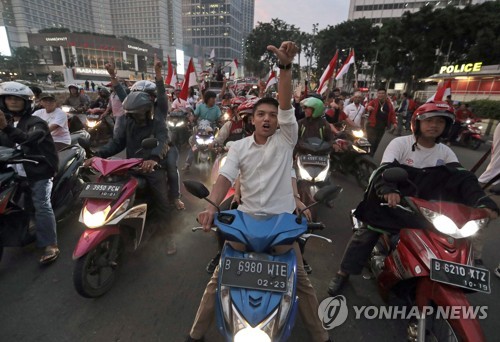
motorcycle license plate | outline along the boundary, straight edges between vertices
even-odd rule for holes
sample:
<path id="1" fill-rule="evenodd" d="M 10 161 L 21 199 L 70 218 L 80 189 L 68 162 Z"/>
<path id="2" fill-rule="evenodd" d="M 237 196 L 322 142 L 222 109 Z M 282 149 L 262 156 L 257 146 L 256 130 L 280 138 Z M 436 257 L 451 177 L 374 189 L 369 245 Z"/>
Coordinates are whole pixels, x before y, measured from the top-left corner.
<path id="1" fill-rule="evenodd" d="M 324 156 L 316 156 L 306 155 L 302 155 L 301 157 L 300 155 L 300 160 L 303 165 L 314 165 L 323 166 L 323 167 L 327 165 L 328 157 Z"/>
<path id="2" fill-rule="evenodd" d="M 99 119 L 100 115 L 96 114 L 91 114 L 87 115 L 87 118 L 90 119 L 95 120 Z"/>
<path id="3" fill-rule="evenodd" d="M 108 184 L 102 183 L 85 183 L 82 191 L 80 194 L 80 198 L 85 198 L 108 199 L 117 199 L 120 195 L 123 188 L 123 184 L 109 183 Z"/>
<path id="4" fill-rule="evenodd" d="M 464 288 L 487 293 L 491 293 L 490 280 L 490 274 L 489 270 L 446 261 L 438 259 L 431 259 L 431 267 L 430 278 L 435 281 L 444 283 Z"/>
<path id="5" fill-rule="evenodd" d="M 260 260 L 227 257 L 223 259 L 221 266 L 221 284 L 227 286 L 244 288 L 267 291 L 280 292 L 286 292 L 288 279 L 288 263 Z"/>

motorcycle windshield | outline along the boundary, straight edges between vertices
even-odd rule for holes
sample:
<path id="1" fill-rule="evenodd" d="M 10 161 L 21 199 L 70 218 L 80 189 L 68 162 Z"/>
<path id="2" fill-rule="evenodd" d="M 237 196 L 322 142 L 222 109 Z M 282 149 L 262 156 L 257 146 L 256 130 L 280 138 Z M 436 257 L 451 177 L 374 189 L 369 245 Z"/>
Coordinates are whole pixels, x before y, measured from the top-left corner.
<path id="1" fill-rule="evenodd" d="M 298 146 L 300 150 L 306 153 L 317 154 L 327 154 L 330 152 L 331 148 L 331 144 L 319 138 L 315 137 L 313 138 L 309 138 L 304 141 L 299 141 Z"/>
<path id="2" fill-rule="evenodd" d="M 120 159 L 113 159 L 111 160 L 99 158 L 94 158 L 92 163 L 92 167 L 100 172 L 104 176 L 114 173 L 127 170 L 142 163 L 143 159 L 138 158 Z"/>
<path id="3" fill-rule="evenodd" d="M 215 217 L 215 223 L 227 240 L 243 243 L 247 246 L 247 250 L 258 252 L 263 252 L 273 246 L 291 244 L 301 235 L 307 231 L 307 223 L 304 219 L 300 225 L 296 221 L 296 215 L 285 213 L 277 215 L 250 215 L 237 210 L 230 210 L 222 212 L 220 217 Z"/>

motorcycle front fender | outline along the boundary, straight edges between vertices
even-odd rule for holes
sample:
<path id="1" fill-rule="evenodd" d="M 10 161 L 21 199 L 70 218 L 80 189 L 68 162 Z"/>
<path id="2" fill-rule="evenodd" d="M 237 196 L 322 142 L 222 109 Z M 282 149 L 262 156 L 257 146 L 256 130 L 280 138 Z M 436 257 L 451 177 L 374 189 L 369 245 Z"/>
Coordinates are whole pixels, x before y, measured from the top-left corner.
<path id="1" fill-rule="evenodd" d="M 471 306 L 463 290 L 460 288 L 433 281 L 428 277 L 421 277 L 418 282 L 416 293 L 416 303 L 420 310 L 431 303 L 435 303 L 436 307 L 441 307 L 444 311 L 448 307 L 454 307 L 467 308 Z M 486 340 L 478 319 L 476 318 L 464 317 L 462 316 L 458 319 L 450 319 L 448 320 L 453 329 L 459 334 L 462 339 L 459 340 L 480 342 Z"/>
<path id="2" fill-rule="evenodd" d="M 120 231 L 119 226 L 108 226 L 96 229 L 86 229 L 80 238 L 76 246 L 72 256 L 73 260 L 75 260 L 86 254 L 107 238 L 113 235 L 119 235 Z"/>

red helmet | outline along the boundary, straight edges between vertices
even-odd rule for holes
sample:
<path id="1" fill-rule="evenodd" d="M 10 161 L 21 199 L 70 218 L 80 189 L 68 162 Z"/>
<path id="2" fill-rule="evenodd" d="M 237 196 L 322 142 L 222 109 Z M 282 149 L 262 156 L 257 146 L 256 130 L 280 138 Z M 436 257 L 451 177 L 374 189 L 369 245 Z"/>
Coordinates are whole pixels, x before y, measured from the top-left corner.
<path id="1" fill-rule="evenodd" d="M 428 118 L 437 116 L 444 117 L 446 121 L 446 125 L 445 129 L 439 138 L 447 135 L 451 126 L 455 120 L 455 116 L 454 109 L 447 102 L 441 101 L 435 101 L 426 103 L 417 108 L 413 114 L 411 121 L 411 130 L 415 136 L 419 136 L 420 132 L 420 121 Z"/>
<path id="2" fill-rule="evenodd" d="M 238 108 L 238 113 L 241 114 L 252 114 L 253 112 L 254 105 L 256 104 L 259 99 L 260 98 L 254 98 L 247 100 L 241 104 Z"/>

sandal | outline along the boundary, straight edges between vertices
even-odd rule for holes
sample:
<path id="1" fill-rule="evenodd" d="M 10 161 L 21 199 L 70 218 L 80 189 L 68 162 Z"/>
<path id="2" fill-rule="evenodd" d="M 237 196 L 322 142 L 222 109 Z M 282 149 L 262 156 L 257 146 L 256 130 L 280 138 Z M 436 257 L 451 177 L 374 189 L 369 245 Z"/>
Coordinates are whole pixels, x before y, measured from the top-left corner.
<path id="1" fill-rule="evenodd" d="M 185 205 L 180 199 L 176 199 L 174 202 L 175 206 L 177 210 L 183 210 L 185 209 Z"/>
<path id="2" fill-rule="evenodd" d="M 40 259 L 39 263 L 43 265 L 51 263 L 57 259 L 60 253 L 60 251 L 57 246 L 47 246 L 44 253 Z"/>

